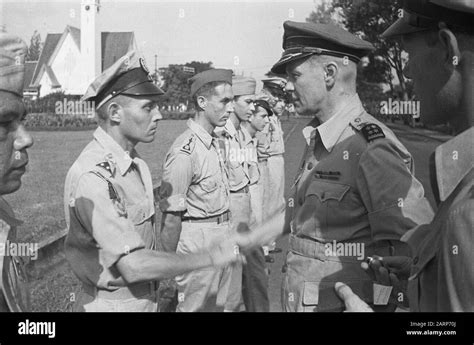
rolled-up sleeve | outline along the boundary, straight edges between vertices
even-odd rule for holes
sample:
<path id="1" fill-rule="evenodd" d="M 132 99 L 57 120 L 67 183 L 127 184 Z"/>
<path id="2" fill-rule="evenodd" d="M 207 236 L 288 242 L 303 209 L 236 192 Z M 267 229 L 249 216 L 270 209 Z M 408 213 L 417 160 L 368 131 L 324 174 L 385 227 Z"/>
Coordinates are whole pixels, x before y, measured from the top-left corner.
<path id="1" fill-rule="evenodd" d="M 397 240 L 406 232 L 417 225 L 429 223 L 433 216 L 433 211 L 424 195 L 424 190 L 422 185 L 412 174 L 408 169 L 397 147 L 389 139 L 381 139 L 370 143 L 368 148 L 362 154 L 360 158 L 356 181 L 363 202 L 367 209 L 372 234 L 374 241 L 385 240 Z"/>
<path id="2" fill-rule="evenodd" d="M 180 152 L 177 150 L 172 150 L 167 156 L 164 163 L 162 182 L 159 191 L 159 196 L 160 198 L 159 205 L 161 212 L 181 212 L 187 210 L 187 192 L 192 181 L 193 173 L 192 157 L 188 154 Z"/>
<path id="3" fill-rule="evenodd" d="M 114 201 L 110 199 L 108 186 L 106 181 L 92 173 L 86 173 L 79 178 L 75 194 L 74 207 L 76 215 L 78 219 L 86 230 L 89 231 L 99 247 L 99 260 L 104 267 L 109 268 L 113 265 L 123 256 L 137 249 L 145 248 L 145 244 L 139 234 L 135 231 L 133 223 L 128 217 L 126 211 L 122 212 L 121 206 L 114 205 Z"/>

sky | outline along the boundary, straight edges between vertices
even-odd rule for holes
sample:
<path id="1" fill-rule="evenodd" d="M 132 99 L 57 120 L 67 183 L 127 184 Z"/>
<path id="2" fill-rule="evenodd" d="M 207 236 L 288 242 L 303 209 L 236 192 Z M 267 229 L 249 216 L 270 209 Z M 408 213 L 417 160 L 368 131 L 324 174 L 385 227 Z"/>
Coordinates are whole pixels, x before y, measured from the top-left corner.
<path id="1" fill-rule="evenodd" d="M 282 50 L 283 22 L 287 20 L 304 21 L 315 8 L 319 0 L 284 1 L 279 0 L 241 1 L 218 0 L 212 1 L 186 1 L 136 0 L 120 1 L 101 0 L 100 23 L 101 31 L 134 31 L 139 48 L 144 55 L 150 70 L 154 69 L 154 56 L 157 55 L 158 67 L 195 61 L 213 62 L 215 68 L 231 68 L 238 74 L 242 74 L 260 79 L 281 56 Z M 52 0 L 47 1 L 31 0 L 0 0 L 0 24 L 3 24 L 8 32 L 17 34 L 28 43 L 34 31 L 38 30 L 44 42 L 47 33 L 62 33 L 67 25 L 80 26 L 80 1 Z"/>

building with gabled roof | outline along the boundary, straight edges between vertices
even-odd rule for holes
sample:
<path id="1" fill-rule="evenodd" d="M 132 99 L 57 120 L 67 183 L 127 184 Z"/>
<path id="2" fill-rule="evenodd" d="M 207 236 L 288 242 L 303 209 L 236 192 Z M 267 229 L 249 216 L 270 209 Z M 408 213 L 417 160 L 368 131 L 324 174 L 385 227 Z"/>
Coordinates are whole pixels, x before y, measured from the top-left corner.
<path id="1" fill-rule="evenodd" d="M 53 92 L 62 91 L 67 94 L 82 95 L 91 82 L 101 73 L 129 51 L 136 48 L 136 42 L 133 32 L 99 32 L 99 22 L 100 0 L 82 0 L 81 7 L 81 29 L 68 25 L 62 33 L 51 33 L 47 34 L 39 60 L 35 64 L 33 73 L 25 75 L 24 97 L 42 97 Z"/>

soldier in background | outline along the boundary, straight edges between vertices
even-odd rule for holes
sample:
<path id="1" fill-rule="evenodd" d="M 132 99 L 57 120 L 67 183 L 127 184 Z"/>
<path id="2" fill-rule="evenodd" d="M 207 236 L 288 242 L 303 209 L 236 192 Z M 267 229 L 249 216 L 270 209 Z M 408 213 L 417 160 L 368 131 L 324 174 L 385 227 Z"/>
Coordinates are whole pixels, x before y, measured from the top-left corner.
<path id="1" fill-rule="evenodd" d="M 263 223 L 263 205 L 262 198 L 263 192 L 258 182 L 261 176 L 258 163 L 257 151 L 256 134 L 262 131 L 269 122 L 268 118 L 272 113 L 271 109 L 268 103 L 259 95 L 255 101 L 255 110 L 248 121 L 241 124 L 241 141 L 243 146 L 247 152 L 251 152 L 250 156 L 252 159 L 248 162 L 248 166 L 250 180 L 249 185 L 250 199 L 252 214 L 250 225 L 251 229 Z M 269 312 L 268 283 L 268 276 L 265 265 L 265 257 L 262 247 L 257 247 L 245 255 L 247 263 L 243 267 L 243 285 L 242 283 L 244 301 L 247 311 L 254 312 Z"/>
<path id="2" fill-rule="evenodd" d="M 224 127 L 216 127 L 215 131 L 219 138 L 219 142 L 227 170 L 229 174 L 231 223 L 233 232 L 247 231 L 249 225 L 251 212 L 249 188 L 250 177 L 249 172 L 249 156 L 247 151 L 242 144 L 240 131 L 242 123 L 248 121 L 255 109 L 254 104 L 256 82 L 254 78 L 237 76 L 232 78 L 232 88 L 234 107 L 234 112 L 232 112 Z M 232 276 L 225 311 L 240 311 L 242 296 L 242 265 L 235 264 L 232 272 Z"/>
<path id="3" fill-rule="evenodd" d="M 266 152 L 267 156 L 266 170 L 262 173 L 266 175 L 264 189 L 263 200 L 264 220 L 273 215 L 284 206 L 285 202 L 284 198 L 285 180 L 284 154 L 285 150 L 284 143 L 284 135 L 281 124 L 281 119 L 285 111 L 286 105 L 286 97 L 284 89 L 286 83 L 285 79 L 278 77 L 267 78 L 262 80 L 263 84 L 262 93 L 268 97 L 268 102 L 272 109 L 272 116 L 269 116 L 269 123 L 263 132 L 267 135 L 268 147 Z M 273 263 L 273 259 L 268 256 L 271 253 L 279 253 L 282 249 L 276 248 L 275 240 L 263 248 L 268 261 Z"/>
<path id="4" fill-rule="evenodd" d="M 230 193 L 227 172 L 216 135 L 214 131 L 216 127 L 224 126 L 234 110 L 232 87 L 232 70 L 212 69 L 200 73 L 191 78 L 191 94 L 197 110 L 194 119 L 189 119 L 187 123 L 188 129 L 175 140 L 165 158 L 162 180 L 159 192 L 160 208 L 163 213 L 161 228 L 162 243 L 166 251 L 182 254 L 193 253 L 207 249 L 214 243 L 219 243 L 232 235 L 230 220 Z M 177 277 L 178 297 L 177 311 L 185 312 L 200 311 L 224 311 L 228 296 L 231 281 L 233 266 L 228 265 L 222 267 L 199 269 Z"/>
<path id="5" fill-rule="evenodd" d="M 23 103 L 23 82 L 25 70 L 24 61 L 27 50 L 26 44 L 20 38 L 0 31 L 0 195 L 10 194 L 18 190 L 21 186 L 21 179 L 26 170 L 28 159 L 27 149 L 33 145 L 33 140 L 22 124 L 27 112 Z M 16 312 L 29 311 L 29 292 L 27 288 L 26 276 L 21 257 L 7 255 L 5 251 L 0 257 L 1 276 L 0 285 L 0 311 L 11 311 Z M 22 222 L 16 218 L 12 209 L 5 199 L 0 196 L 0 245 L 4 246 L 4 251 L 9 244 L 17 242 L 16 229 Z"/>

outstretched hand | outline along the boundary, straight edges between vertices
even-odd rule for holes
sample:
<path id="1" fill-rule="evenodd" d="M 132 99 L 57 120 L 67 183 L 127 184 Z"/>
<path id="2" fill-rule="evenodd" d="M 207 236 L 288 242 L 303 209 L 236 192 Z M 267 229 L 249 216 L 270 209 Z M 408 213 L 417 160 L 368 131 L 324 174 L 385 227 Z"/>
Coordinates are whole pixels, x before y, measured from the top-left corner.
<path id="1" fill-rule="evenodd" d="M 240 249 L 234 237 L 223 240 L 222 242 L 213 244 L 209 249 L 208 252 L 214 266 L 218 267 L 225 266 L 234 262 L 245 262 L 244 256 L 240 253 Z"/>

